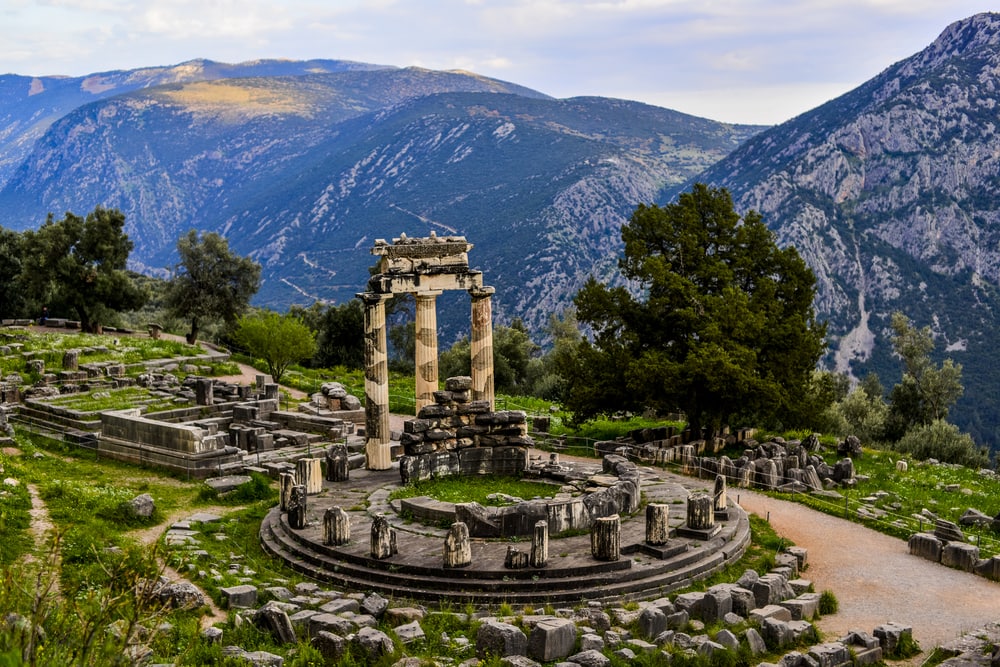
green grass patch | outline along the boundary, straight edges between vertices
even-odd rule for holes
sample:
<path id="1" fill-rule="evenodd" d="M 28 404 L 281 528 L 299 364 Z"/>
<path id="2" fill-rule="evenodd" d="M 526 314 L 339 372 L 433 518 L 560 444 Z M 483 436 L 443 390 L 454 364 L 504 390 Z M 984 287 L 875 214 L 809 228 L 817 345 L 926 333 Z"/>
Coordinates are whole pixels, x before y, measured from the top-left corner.
<path id="1" fill-rule="evenodd" d="M 500 506 L 511 503 L 488 497 L 495 494 L 502 494 L 527 500 L 538 497 L 543 498 L 552 498 L 560 488 L 552 484 L 523 480 L 510 477 L 490 476 L 473 477 L 463 476 L 449 476 L 418 482 L 395 490 L 389 494 L 389 500 L 422 496 L 427 496 L 443 502 L 459 503 L 476 502 L 485 506 Z"/>
<path id="2" fill-rule="evenodd" d="M 149 390 L 142 387 L 126 387 L 117 389 L 98 390 L 64 395 L 46 400 L 45 403 L 83 413 L 95 413 L 108 410 L 117 410 L 140 406 L 144 407 L 146 413 L 150 413 L 182 407 L 173 397 L 154 396 Z"/>

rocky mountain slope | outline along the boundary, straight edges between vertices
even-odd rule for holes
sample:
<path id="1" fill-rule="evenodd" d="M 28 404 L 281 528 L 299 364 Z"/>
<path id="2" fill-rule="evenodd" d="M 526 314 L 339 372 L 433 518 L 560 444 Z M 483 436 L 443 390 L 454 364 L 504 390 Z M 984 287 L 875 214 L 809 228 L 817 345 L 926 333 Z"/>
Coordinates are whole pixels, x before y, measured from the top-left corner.
<path id="1" fill-rule="evenodd" d="M 795 245 L 816 273 L 820 284 L 816 307 L 830 323 L 833 365 L 858 377 L 874 369 L 888 386 L 898 381 L 899 367 L 890 357 L 888 324 L 892 311 L 901 310 L 920 326 L 932 325 L 939 349 L 964 365 L 966 392 L 953 416 L 983 442 L 1000 443 L 1000 389 L 991 368 L 998 337 L 1000 266 L 1000 115 L 1000 14 L 982 14 L 949 26 L 929 48 L 889 68 L 856 90 L 757 136 L 698 178 L 730 189 L 740 208 L 761 211 L 783 243 Z"/>
<path id="2" fill-rule="evenodd" d="M 567 303 L 591 270 L 607 276 L 616 261 L 620 226 L 638 203 L 650 201 L 664 186 L 684 182 L 725 155 L 761 127 L 735 127 L 633 102 L 600 98 L 557 100 L 516 85 L 461 72 L 437 72 L 419 69 L 376 70 L 188 82 L 147 87 L 77 107 L 50 126 L 0 191 L 0 224 L 18 229 L 39 224 L 47 212 L 86 211 L 98 204 L 122 209 L 136 247 L 131 262 L 142 271 L 162 273 L 175 262 L 175 240 L 190 227 L 224 233 L 235 250 L 264 264 L 264 283 L 257 302 L 281 308 L 318 299 L 342 302 L 363 288 L 373 259 L 368 251 L 375 239 L 400 235 L 463 234 L 476 245 L 471 259 L 498 290 L 496 305 L 501 322 L 520 315 L 536 328 Z M 467 303 L 452 317 L 442 308 L 442 336 L 457 335 L 468 326 Z"/>

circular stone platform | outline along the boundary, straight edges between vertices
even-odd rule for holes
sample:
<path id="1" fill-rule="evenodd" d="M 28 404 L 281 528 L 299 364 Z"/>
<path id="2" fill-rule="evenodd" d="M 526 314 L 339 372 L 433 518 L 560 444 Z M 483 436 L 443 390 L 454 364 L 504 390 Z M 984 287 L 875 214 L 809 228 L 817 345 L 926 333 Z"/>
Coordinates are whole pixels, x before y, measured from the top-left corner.
<path id="1" fill-rule="evenodd" d="M 634 516 L 622 517 L 621 559 L 609 563 L 592 559 L 589 534 L 550 538 L 548 564 L 542 568 L 507 569 L 504 564 L 509 544 L 530 552 L 531 541 L 472 539 L 472 564 L 462 568 L 444 568 L 443 559 L 446 530 L 405 520 L 387 499 L 390 492 L 399 487 L 399 470 L 395 468 L 385 471 L 352 470 L 349 482 L 324 482 L 322 493 L 307 497 L 307 527 L 298 531 L 289 526 L 286 515 L 274 507 L 261 523 L 260 536 L 264 549 L 305 575 L 349 590 L 377 592 L 386 597 L 463 604 L 570 604 L 582 601 L 614 601 L 657 598 L 704 578 L 742 556 L 751 538 L 747 514 L 731 501 L 727 520 L 716 520 L 721 530 L 709 540 L 683 537 L 672 538 L 667 549 L 645 547 L 645 513 L 641 510 Z M 679 528 L 685 523 L 687 496 L 694 491 L 712 491 L 708 481 L 682 477 L 661 470 L 639 467 L 644 502 L 670 504 L 670 527 Z M 398 554 L 382 560 L 370 557 L 370 529 L 373 516 L 382 512 L 396 531 Z M 343 508 L 351 517 L 351 542 L 343 546 L 323 545 L 323 515 L 332 506 Z M 600 470 L 600 462 L 571 463 L 585 472 Z"/>

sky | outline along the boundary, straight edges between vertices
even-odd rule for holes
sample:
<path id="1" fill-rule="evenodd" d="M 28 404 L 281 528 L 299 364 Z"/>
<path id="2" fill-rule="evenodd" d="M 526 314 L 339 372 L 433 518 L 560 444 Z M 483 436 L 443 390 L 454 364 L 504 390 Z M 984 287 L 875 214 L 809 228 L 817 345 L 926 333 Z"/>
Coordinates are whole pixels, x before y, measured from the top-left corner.
<path id="1" fill-rule="evenodd" d="M 0 73 L 79 76 L 104 71 L 174 64 L 200 58 L 232 63 L 266 58 L 350 60 L 403 67 L 412 65 L 441 70 L 462 69 L 526 86 L 558 98 L 592 95 L 636 100 L 724 122 L 778 124 L 847 92 L 897 62 L 927 47 L 950 23 L 991 9 L 987 3 L 968 0 L 0 0 Z"/>

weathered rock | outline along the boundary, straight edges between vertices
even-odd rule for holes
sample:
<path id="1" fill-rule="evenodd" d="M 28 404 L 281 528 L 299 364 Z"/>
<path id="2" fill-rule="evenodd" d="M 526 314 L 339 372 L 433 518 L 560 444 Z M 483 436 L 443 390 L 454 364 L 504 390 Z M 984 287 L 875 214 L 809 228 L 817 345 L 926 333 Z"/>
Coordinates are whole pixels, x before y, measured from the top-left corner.
<path id="1" fill-rule="evenodd" d="M 307 508 L 307 491 L 305 485 L 297 484 L 292 487 L 287 510 L 289 526 L 294 529 L 304 529 L 307 524 L 306 516 Z"/>
<path id="2" fill-rule="evenodd" d="M 389 606 L 389 601 L 377 593 L 372 592 L 366 595 L 359 605 L 361 612 L 372 616 L 378 619 L 382 618 Z"/>
<path id="3" fill-rule="evenodd" d="M 335 663 L 341 659 L 345 653 L 347 648 L 347 640 L 339 635 L 323 630 L 319 630 L 310 640 L 311 645 L 320 652 L 324 660 L 328 663 Z"/>
<path id="4" fill-rule="evenodd" d="M 418 621 L 412 621 L 412 622 L 402 625 L 396 627 L 394 631 L 399 640 L 404 644 L 408 644 L 425 638 L 425 634 L 422 627 Z"/>
<path id="5" fill-rule="evenodd" d="M 258 627 L 270 633 L 279 644 L 290 644 L 295 642 L 297 638 L 292 624 L 286 612 L 275 601 L 271 601 L 256 611 L 253 618 L 254 624 Z"/>
<path id="6" fill-rule="evenodd" d="M 794 636 L 787 622 L 774 617 L 765 617 L 761 623 L 761 634 L 767 646 L 772 650 L 780 650 L 789 646 L 794 643 Z"/>
<path id="7" fill-rule="evenodd" d="M 131 515 L 138 518 L 146 519 L 151 518 L 155 510 L 155 503 L 151 495 L 147 493 L 143 493 L 129 501 L 129 511 Z"/>
<path id="8" fill-rule="evenodd" d="M 157 596 L 163 603 L 172 608 L 179 609 L 196 609 L 205 604 L 205 600 L 201 590 L 191 582 L 183 580 L 159 587 L 157 591 Z"/>
<path id="9" fill-rule="evenodd" d="M 956 541 L 964 543 L 966 540 L 964 534 L 958 526 L 953 522 L 942 519 L 938 519 L 935 524 L 934 535 L 941 540 L 948 542 Z"/>
<path id="10" fill-rule="evenodd" d="M 352 640 L 352 645 L 359 649 L 369 662 L 373 663 L 379 660 L 383 656 L 392 654 L 395 650 L 395 646 L 392 640 L 384 633 L 374 628 L 368 627 L 361 627 Z"/>
<path id="11" fill-rule="evenodd" d="M 370 554 L 373 558 L 381 560 L 392 556 L 398 553 L 395 530 L 394 532 L 384 514 L 379 513 L 374 518 L 371 525 L 370 542 Z"/>
<path id="12" fill-rule="evenodd" d="M 612 661 L 599 651 L 592 649 L 578 653 L 568 657 L 567 661 L 581 667 L 610 667 Z"/>
<path id="13" fill-rule="evenodd" d="M 483 658 L 494 656 L 527 655 L 527 637 L 520 629 L 512 625 L 493 620 L 487 620 L 481 624 L 477 632 L 476 645 L 476 652 L 478 657 Z"/>
<path id="14" fill-rule="evenodd" d="M 946 566 L 962 570 L 969 572 L 974 571 L 979 559 L 979 547 L 971 544 L 953 542 L 944 546 L 941 553 L 941 563 Z"/>
<path id="15" fill-rule="evenodd" d="M 246 608 L 254 606 L 257 600 L 258 590 L 255 586 L 246 584 L 236 586 L 219 588 L 219 590 L 222 595 L 224 606 L 228 608 Z"/>
<path id="16" fill-rule="evenodd" d="M 767 652 L 767 647 L 763 638 L 755 628 L 750 628 L 746 630 L 745 636 L 751 655 L 756 656 Z"/>
<path id="17" fill-rule="evenodd" d="M 934 562 L 940 562 L 942 554 L 943 546 L 942 541 L 932 534 L 928 533 L 916 533 L 909 538 L 908 543 L 909 553 Z"/>
<path id="18" fill-rule="evenodd" d="M 656 607 L 646 607 L 640 614 L 638 622 L 640 635 L 649 639 L 654 639 L 667 630 L 667 615 L 660 609 Z"/>
<path id="19" fill-rule="evenodd" d="M 876 627 L 873 632 L 874 637 L 878 639 L 885 657 L 890 658 L 898 656 L 901 643 L 912 641 L 912 627 L 896 623 L 891 622 Z"/>
<path id="20" fill-rule="evenodd" d="M 540 620 L 531 631 L 528 641 L 528 656 L 543 662 L 553 661 L 567 656 L 573 651 L 576 640 L 576 626 L 570 619 L 553 618 Z"/>

